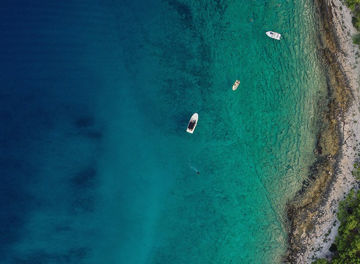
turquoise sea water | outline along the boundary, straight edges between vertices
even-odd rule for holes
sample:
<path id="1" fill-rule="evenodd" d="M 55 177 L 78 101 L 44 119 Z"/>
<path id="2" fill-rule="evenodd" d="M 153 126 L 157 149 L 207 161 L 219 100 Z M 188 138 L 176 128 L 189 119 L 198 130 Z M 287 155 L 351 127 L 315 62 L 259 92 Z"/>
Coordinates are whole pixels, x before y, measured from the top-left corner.
<path id="1" fill-rule="evenodd" d="M 316 55 L 316 28 L 311 0 L 291 1 L 270 0 L 232 1 L 153 0 L 149 1 L 79 1 L 70 2 L 48 1 L 41 3 L 6 2 L 0 10 L 1 30 L 4 40 L 1 46 L 1 122 L 4 129 L 1 133 L 2 208 L 0 233 L 7 239 L 2 241 L 1 254 L 7 263 L 278 263 L 286 248 L 285 204 L 301 186 L 313 158 L 316 127 L 316 104 L 325 89 L 325 80 Z M 193 135 L 185 133 L 187 122 L 193 112 L 199 112 L 199 123 Z M 265 37 L 266 30 L 273 30 L 284 34 L 281 42 Z M 237 78 L 242 81 L 235 93 L 230 89 Z"/>

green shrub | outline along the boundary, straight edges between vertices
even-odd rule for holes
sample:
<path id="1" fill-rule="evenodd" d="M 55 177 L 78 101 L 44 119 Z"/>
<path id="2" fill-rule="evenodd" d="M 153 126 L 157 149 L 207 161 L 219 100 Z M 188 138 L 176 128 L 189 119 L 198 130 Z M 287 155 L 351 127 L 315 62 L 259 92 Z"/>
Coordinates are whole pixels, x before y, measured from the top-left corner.
<path id="1" fill-rule="evenodd" d="M 360 13 L 353 21 L 353 23 L 354 27 L 358 30 L 360 30 Z M 359 34 L 355 35 L 355 38 L 357 35 Z"/>
<path id="2" fill-rule="evenodd" d="M 355 163 L 354 164 L 354 169 L 352 171 L 352 175 L 358 180 L 360 180 L 360 168 L 359 164 Z M 360 36 L 358 37 L 360 38 Z M 360 39 L 358 40 L 360 41 Z"/>
<path id="3" fill-rule="evenodd" d="M 360 0 L 346 0 L 346 4 L 352 11 L 353 15 L 352 22 L 355 28 L 359 31 L 360 31 Z M 360 45 L 360 38 L 359 34 L 358 34 L 353 37 L 353 42 L 356 44 Z"/>
<path id="4" fill-rule="evenodd" d="M 346 0 L 346 5 L 353 11 L 355 11 L 358 7 L 360 4 L 360 0 Z"/>

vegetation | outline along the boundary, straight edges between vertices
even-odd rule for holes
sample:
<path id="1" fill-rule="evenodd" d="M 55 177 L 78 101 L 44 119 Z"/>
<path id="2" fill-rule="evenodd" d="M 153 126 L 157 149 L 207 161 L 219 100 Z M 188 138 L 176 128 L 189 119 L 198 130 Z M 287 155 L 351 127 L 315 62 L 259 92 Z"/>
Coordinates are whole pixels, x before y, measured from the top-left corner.
<path id="1" fill-rule="evenodd" d="M 354 13 L 355 11 L 355 10 L 359 8 L 360 4 L 360 0 L 346 0 L 346 4 Z"/>
<path id="2" fill-rule="evenodd" d="M 340 226 L 338 231 L 338 235 L 335 240 L 335 243 L 331 247 L 331 251 L 335 254 L 330 262 L 324 259 L 319 259 L 312 263 L 315 264 L 338 264 L 343 263 L 360 264 L 360 191 L 355 192 L 353 189 L 346 198 L 340 204 L 338 215 L 338 219 L 340 220 Z M 360 168 L 356 168 L 357 170 Z"/>
<path id="3" fill-rule="evenodd" d="M 359 31 L 360 31 L 360 0 L 346 0 L 345 2 L 346 4 L 351 10 L 353 14 L 352 22 L 355 28 Z M 358 34 L 353 37 L 353 42 L 356 44 L 360 45 L 360 34 Z"/>
<path id="4" fill-rule="evenodd" d="M 353 43 L 358 44 L 356 45 L 360 45 L 360 34 L 355 34 L 357 35 L 353 36 Z"/>
<path id="5" fill-rule="evenodd" d="M 360 164 L 358 163 L 354 163 L 354 168 L 352 172 L 352 175 L 358 180 L 360 180 Z"/>

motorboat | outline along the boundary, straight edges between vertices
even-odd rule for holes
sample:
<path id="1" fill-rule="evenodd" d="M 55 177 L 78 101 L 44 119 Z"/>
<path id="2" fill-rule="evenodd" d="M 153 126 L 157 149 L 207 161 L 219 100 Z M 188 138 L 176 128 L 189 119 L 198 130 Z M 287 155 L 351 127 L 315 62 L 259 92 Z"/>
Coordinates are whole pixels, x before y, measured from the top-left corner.
<path id="1" fill-rule="evenodd" d="M 198 113 L 194 113 L 191 117 L 187 127 L 186 132 L 191 133 L 191 135 L 194 131 L 196 127 L 198 120 Z"/>
<path id="2" fill-rule="evenodd" d="M 278 40 L 280 40 L 281 36 L 281 34 L 276 32 L 271 31 L 267 31 L 266 34 L 268 37 Z"/>
<path id="3" fill-rule="evenodd" d="M 238 80 L 236 80 L 232 87 L 232 90 L 235 91 L 238 87 L 240 83 L 240 81 Z"/>

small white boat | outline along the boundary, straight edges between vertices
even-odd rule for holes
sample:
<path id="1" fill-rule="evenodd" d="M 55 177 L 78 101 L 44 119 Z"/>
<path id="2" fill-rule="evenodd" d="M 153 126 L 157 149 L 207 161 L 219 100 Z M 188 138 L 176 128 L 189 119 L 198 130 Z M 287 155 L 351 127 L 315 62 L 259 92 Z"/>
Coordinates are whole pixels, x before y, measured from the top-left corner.
<path id="1" fill-rule="evenodd" d="M 191 117 L 187 127 L 186 132 L 191 133 L 191 135 L 194 131 L 196 127 L 198 120 L 198 113 L 194 113 Z"/>
<path id="2" fill-rule="evenodd" d="M 278 40 L 280 40 L 281 36 L 281 34 L 276 32 L 271 31 L 267 31 L 266 34 L 268 37 Z"/>
<path id="3" fill-rule="evenodd" d="M 240 81 L 238 80 L 236 80 L 232 87 L 232 90 L 235 91 L 238 87 L 240 83 Z"/>

